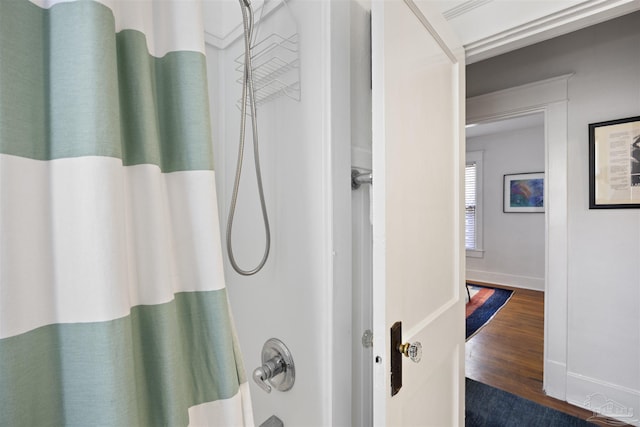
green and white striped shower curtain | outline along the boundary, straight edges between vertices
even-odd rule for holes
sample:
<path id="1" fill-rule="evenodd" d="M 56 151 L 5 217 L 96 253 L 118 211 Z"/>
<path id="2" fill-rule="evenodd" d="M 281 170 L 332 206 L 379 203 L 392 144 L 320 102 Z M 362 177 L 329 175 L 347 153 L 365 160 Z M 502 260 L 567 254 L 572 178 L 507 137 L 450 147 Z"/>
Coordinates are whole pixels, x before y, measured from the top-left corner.
<path id="1" fill-rule="evenodd" d="M 25 426 L 249 425 L 253 423 L 247 385 L 230 316 L 224 281 L 211 148 L 201 7 L 196 1 L 152 0 L 0 0 L 0 425 Z"/>

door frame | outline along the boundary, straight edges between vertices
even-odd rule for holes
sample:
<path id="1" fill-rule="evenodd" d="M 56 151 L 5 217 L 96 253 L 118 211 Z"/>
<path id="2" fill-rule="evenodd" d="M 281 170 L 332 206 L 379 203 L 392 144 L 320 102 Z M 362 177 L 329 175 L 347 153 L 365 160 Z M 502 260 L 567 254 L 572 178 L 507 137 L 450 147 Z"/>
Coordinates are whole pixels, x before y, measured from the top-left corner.
<path id="1" fill-rule="evenodd" d="M 546 175 L 545 196 L 545 297 L 543 388 L 548 395 L 561 400 L 566 401 L 567 365 L 567 337 L 568 333 L 567 318 L 568 260 L 567 169 L 568 153 L 568 83 L 573 73 L 466 99 L 467 124 L 475 124 L 542 112 L 544 116 L 545 128 L 545 171 Z"/>

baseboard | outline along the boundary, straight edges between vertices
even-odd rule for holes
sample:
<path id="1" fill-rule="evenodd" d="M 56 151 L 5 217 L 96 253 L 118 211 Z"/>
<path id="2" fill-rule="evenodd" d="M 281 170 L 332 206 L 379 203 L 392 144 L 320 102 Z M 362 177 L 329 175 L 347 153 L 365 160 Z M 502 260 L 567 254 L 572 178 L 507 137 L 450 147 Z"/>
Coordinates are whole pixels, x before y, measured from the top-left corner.
<path id="1" fill-rule="evenodd" d="M 581 375 L 569 372 L 567 375 L 567 402 L 573 405 L 589 410 L 594 411 L 594 421 L 601 420 L 606 420 L 606 418 L 613 418 L 634 426 L 640 426 L 640 391 L 601 381 Z"/>
<path id="2" fill-rule="evenodd" d="M 545 393 L 549 396 L 566 402 L 566 373 L 567 371 L 566 364 L 552 360 L 546 360 L 544 363 L 544 368 L 543 372 L 544 378 L 543 384 Z"/>
<path id="3" fill-rule="evenodd" d="M 466 279 L 476 281 L 496 284 L 519 288 L 541 291 L 545 291 L 545 285 L 544 278 L 539 278 L 506 274 L 502 273 L 488 272 L 484 271 L 472 270 L 466 269 Z"/>

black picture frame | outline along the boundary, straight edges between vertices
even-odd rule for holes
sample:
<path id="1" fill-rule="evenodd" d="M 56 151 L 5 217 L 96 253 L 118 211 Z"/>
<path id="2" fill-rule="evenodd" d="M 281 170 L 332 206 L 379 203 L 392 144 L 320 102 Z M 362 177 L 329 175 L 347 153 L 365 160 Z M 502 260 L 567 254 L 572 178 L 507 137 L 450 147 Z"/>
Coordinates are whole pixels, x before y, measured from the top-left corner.
<path id="1" fill-rule="evenodd" d="M 640 116 L 626 118 L 589 124 L 589 209 L 617 209 L 640 208 Z"/>

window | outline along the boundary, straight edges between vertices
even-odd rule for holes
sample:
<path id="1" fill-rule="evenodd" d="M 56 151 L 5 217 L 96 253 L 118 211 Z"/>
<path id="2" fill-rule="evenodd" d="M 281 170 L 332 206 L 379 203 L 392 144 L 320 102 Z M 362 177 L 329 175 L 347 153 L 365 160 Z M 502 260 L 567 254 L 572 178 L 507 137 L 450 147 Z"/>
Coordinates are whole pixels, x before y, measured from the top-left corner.
<path id="1" fill-rule="evenodd" d="M 465 246 L 467 256 L 476 257 L 483 257 L 482 242 L 482 151 L 466 152 L 465 183 Z"/>
<path id="2" fill-rule="evenodd" d="M 477 167 L 475 162 L 466 165 L 465 170 L 465 245 L 466 249 L 475 249 L 476 247 L 476 197 L 476 171 Z"/>

